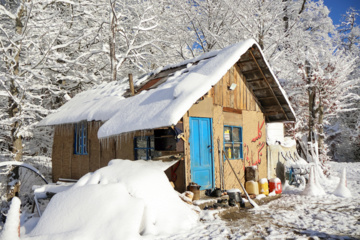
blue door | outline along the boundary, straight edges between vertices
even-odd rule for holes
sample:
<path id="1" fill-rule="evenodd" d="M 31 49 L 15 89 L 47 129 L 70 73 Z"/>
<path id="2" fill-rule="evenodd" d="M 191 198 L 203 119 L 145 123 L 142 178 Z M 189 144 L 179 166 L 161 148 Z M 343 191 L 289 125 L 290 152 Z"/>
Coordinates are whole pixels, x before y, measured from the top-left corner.
<path id="1" fill-rule="evenodd" d="M 209 118 L 200 118 L 190 117 L 190 150 L 191 172 L 191 176 L 192 182 L 194 182 L 201 186 L 201 190 L 214 188 L 214 169 L 212 149 L 212 120 Z"/>

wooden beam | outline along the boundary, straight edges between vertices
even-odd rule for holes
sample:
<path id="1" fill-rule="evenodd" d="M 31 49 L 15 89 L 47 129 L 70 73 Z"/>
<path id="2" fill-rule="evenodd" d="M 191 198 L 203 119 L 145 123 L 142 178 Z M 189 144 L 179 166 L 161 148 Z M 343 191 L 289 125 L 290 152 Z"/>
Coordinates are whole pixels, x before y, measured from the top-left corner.
<path id="1" fill-rule="evenodd" d="M 270 90 L 276 88 L 280 88 L 278 87 L 271 87 L 273 88 L 269 87 L 271 88 L 267 87 L 265 88 L 253 89 L 253 91 L 257 91 L 266 90 Z M 275 96 L 276 96 L 276 95 L 275 94 Z"/>
<path id="2" fill-rule="evenodd" d="M 261 100 L 259 101 L 264 100 L 274 99 L 274 97 L 261 97 L 263 98 L 258 98 L 258 100 Z"/>
<path id="3" fill-rule="evenodd" d="M 254 92 L 259 91 L 265 90 L 269 90 L 268 86 L 267 88 L 265 88 L 253 89 Z"/>
<path id="4" fill-rule="evenodd" d="M 266 77 L 260 66 L 256 60 L 256 59 L 253 53 L 252 52 L 251 48 L 249 51 L 256 64 L 264 79 L 264 80 L 268 86 L 272 94 L 276 100 L 276 101 L 281 108 L 282 111 L 285 116 L 286 120 L 289 120 L 287 115 L 285 111 L 277 98 Z"/>
<path id="5" fill-rule="evenodd" d="M 242 114 L 242 110 L 238 109 L 231 108 L 227 107 L 223 107 L 223 111 L 226 112 L 230 112 L 235 113 Z"/>
<path id="6" fill-rule="evenodd" d="M 259 72 L 259 70 L 257 69 L 253 69 L 249 70 L 240 72 L 245 75 L 251 73 Z"/>
<path id="7" fill-rule="evenodd" d="M 263 78 L 260 78 L 256 79 L 247 79 L 247 81 L 248 83 L 260 81 L 264 81 L 264 79 Z"/>
<path id="8" fill-rule="evenodd" d="M 273 116 L 283 113 L 281 111 L 279 112 L 267 112 L 263 114 L 266 116 Z"/>
<path id="9" fill-rule="evenodd" d="M 129 82 L 131 95 L 132 96 L 136 95 L 135 94 L 135 92 L 133 80 L 133 76 L 131 73 L 127 76 L 129 76 Z"/>
<path id="10" fill-rule="evenodd" d="M 156 79 L 152 79 L 147 82 L 142 86 L 141 87 L 141 88 L 137 90 L 137 93 L 140 93 L 141 91 L 149 89 L 151 87 L 160 81 L 163 78 L 154 78 Z"/>
<path id="11" fill-rule="evenodd" d="M 244 63 L 252 62 L 255 60 L 251 59 L 246 59 L 248 60 L 239 61 L 237 62 L 241 64 Z M 261 58 L 256 58 L 257 60 L 261 60 Z"/>

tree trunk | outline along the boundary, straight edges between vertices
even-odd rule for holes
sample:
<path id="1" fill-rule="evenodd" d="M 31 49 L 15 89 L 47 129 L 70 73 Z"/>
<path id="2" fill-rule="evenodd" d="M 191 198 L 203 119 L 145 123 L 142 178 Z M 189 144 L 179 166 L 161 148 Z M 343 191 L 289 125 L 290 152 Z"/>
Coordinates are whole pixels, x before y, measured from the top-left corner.
<path id="1" fill-rule="evenodd" d="M 314 132 L 315 134 L 315 121 L 316 115 L 315 108 L 316 90 L 316 88 L 314 87 L 310 87 L 308 88 L 309 106 L 309 119 L 308 126 L 309 130 L 308 135 L 308 141 L 310 141 L 315 138 Z"/>
<path id="2" fill-rule="evenodd" d="M 116 57 L 115 52 L 116 54 L 115 47 L 116 31 L 115 10 L 115 4 L 116 0 L 113 2 L 110 0 L 110 12 L 111 10 L 110 17 L 110 28 L 111 34 L 109 38 L 110 52 L 111 73 L 112 81 L 115 81 L 117 76 L 116 65 Z"/>
<path id="3" fill-rule="evenodd" d="M 309 87 L 307 88 L 308 98 L 309 119 L 308 122 L 308 141 L 312 141 L 310 140 L 314 139 L 315 125 L 316 112 L 315 107 L 316 101 L 315 103 L 316 95 L 316 87 L 314 86 L 310 86 L 312 85 L 311 80 L 311 68 L 309 60 L 305 60 L 305 74 L 306 82 Z"/>
<path id="4" fill-rule="evenodd" d="M 18 134 L 21 124 L 21 120 L 16 120 L 11 126 L 11 135 L 12 143 L 9 150 L 13 153 L 13 160 L 17 161 L 21 161 L 23 151 L 22 142 L 22 136 Z M 15 80 L 11 78 L 10 83 L 10 90 L 11 96 L 9 96 L 8 109 L 8 113 L 10 118 L 14 118 L 21 114 L 21 107 L 18 103 L 19 95 L 20 92 L 17 85 Z M 15 184 L 11 186 L 9 185 L 6 187 L 8 188 L 7 195 L 8 200 L 12 199 L 15 196 L 17 196 L 20 188 L 19 175 L 19 167 L 14 167 L 8 176 L 9 180 L 15 180 Z M 22 35 L 24 25 L 21 20 L 22 16 L 26 14 L 26 10 L 23 4 L 17 13 L 17 16 L 15 22 L 15 26 L 16 32 L 19 36 Z M 17 42 L 19 48 L 15 54 L 14 59 L 14 68 L 9 70 L 15 77 L 19 75 L 19 67 L 20 59 L 21 43 Z M 11 64 L 8 65 L 11 67 Z"/>
<path id="5" fill-rule="evenodd" d="M 12 145 L 10 150 L 14 155 L 14 161 L 20 161 L 22 157 L 22 137 L 18 133 L 21 124 L 20 120 L 16 120 L 11 126 L 11 131 Z M 9 118 L 13 118 L 21 113 L 21 106 L 17 103 L 15 99 L 18 99 L 19 95 L 19 90 L 14 79 L 12 79 L 10 85 L 10 92 L 12 96 L 9 97 Z M 17 14 L 15 25 L 17 34 L 21 36 L 23 29 L 24 25 L 21 21 L 22 16 L 26 14 L 26 10 L 23 4 Z M 19 64 L 20 60 L 21 42 L 20 45 L 20 49 L 18 49 L 14 58 L 15 64 L 13 70 L 13 75 L 18 76 L 19 74 Z"/>
<path id="6" fill-rule="evenodd" d="M 319 154 L 321 154 L 323 148 L 324 136 L 323 123 L 324 113 L 324 109 L 322 104 L 320 101 L 320 105 L 318 109 L 319 109 L 318 114 L 319 114 L 318 118 L 319 130 L 319 135 L 318 144 Z"/>
<path id="7" fill-rule="evenodd" d="M 284 20 L 284 32 L 286 33 L 288 32 L 289 28 L 289 21 L 287 5 L 286 4 L 283 10 L 284 12 L 283 22 Z M 288 0 L 283 0 L 284 3 L 287 3 Z M 285 37 L 289 36 L 288 35 L 287 33 L 286 36 Z"/>

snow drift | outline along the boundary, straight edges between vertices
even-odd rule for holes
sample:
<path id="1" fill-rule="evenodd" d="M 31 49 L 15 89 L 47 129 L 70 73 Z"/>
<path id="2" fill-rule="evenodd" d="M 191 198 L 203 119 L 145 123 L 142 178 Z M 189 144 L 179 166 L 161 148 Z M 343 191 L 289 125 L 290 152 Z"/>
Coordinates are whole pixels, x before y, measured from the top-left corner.
<path id="1" fill-rule="evenodd" d="M 37 225 L 28 236 L 37 239 L 84 239 L 140 239 L 144 236 L 150 236 L 177 233 L 191 228 L 198 223 L 199 216 L 185 203 L 179 198 L 178 194 L 172 187 L 163 171 L 173 164 L 149 161 L 112 160 L 107 167 L 102 168 L 93 173 L 89 173 L 83 177 L 70 189 L 55 195 L 40 219 Z"/>
<path id="2" fill-rule="evenodd" d="M 319 181 L 318 171 L 320 171 L 313 165 L 310 170 L 310 174 L 308 183 L 302 193 L 302 195 L 313 196 L 321 196 L 326 194 L 321 185 Z"/>
<path id="3" fill-rule="evenodd" d="M 4 228 L 0 234 L 0 239 L 7 240 L 7 239 L 16 240 L 20 239 L 19 236 L 18 228 L 20 223 L 20 208 L 21 202 L 19 198 L 15 197 L 14 197 L 11 202 L 10 208 L 7 215 L 7 219 Z"/>
<path id="4" fill-rule="evenodd" d="M 342 174 L 339 183 L 337 187 L 334 191 L 333 194 L 340 197 L 348 198 L 352 196 L 351 191 L 347 188 L 346 173 L 346 168 L 344 168 L 342 172 Z"/>

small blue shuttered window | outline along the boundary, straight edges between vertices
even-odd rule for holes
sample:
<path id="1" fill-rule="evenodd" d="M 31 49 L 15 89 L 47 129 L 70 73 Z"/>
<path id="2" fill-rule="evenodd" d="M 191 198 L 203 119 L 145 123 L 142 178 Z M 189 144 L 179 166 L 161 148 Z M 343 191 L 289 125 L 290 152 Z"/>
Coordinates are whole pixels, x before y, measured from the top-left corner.
<path id="1" fill-rule="evenodd" d="M 79 155 L 86 155 L 88 154 L 87 143 L 88 138 L 87 127 L 87 122 L 85 121 L 77 123 L 76 122 L 74 129 L 74 154 Z"/>
<path id="2" fill-rule="evenodd" d="M 224 150 L 229 160 L 230 159 L 243 159 L 243 144 L 242 127 L 232 126 L 224 126 Z"/>

